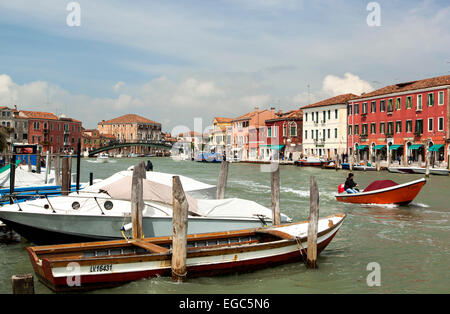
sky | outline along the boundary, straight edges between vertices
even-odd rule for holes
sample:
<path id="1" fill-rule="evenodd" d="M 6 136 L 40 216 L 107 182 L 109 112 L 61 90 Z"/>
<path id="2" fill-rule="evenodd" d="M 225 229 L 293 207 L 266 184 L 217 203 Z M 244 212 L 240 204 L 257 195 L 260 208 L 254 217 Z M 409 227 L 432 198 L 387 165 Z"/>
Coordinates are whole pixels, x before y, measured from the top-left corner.
<path id="1" fill-rule="evenodd" d="M 98 122 L 133 113 L 161 123 L 164 132 L 171 132 L 180 125 L 193 129 L 195 118 L 202 118 L 202 129 L 211 124 L 214 117 L 237 117 L 258 108 L 288 111 L 343 93 L 361 94 L 387 85 L 450 74 L 450 1 L 389 0 L 376 2 L 356 0 L 190 0 L 136 0 L 132 1 L 106 0 L 42 0 L 37 3 L 23 0 L 0 0 L 0 104 L 18 109 L 54 112 L 81 120 L 84 128 L 95 128 Z M 71 2 L 79 6 L 75 10 Z"/>

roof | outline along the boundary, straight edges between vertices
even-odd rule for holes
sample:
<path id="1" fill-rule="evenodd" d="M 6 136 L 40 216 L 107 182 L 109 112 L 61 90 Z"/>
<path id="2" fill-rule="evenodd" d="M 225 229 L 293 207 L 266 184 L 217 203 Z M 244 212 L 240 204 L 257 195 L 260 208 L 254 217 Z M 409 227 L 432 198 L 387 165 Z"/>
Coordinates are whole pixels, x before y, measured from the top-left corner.
<path id="1" fill-rule="evenodd" d="M 216 123 L 231 123 L 233 119 L 233 118 L 217 117 L 215 117 L 214 120 L 218 122 Z"/>
<path id="2" fill-rule="evenodd" d="M 285 113 L 279 112 L 277 118 L 271 119 L 266 120 L 266 122 L 271 122 L 287 120 L 297 120 L 302 119 L 303 115 L 303 113 L 301 109 L 297 109 L 299 110 L 292 110 Z"/>
<path id="3" fill-rule="evenodd" d="M 203 134 L 198 132 L 190 131 L 188 132 L 181 133 L 177 136 L 180 137 L 201 137 L 205 135 Z"/>
<path id="4" fill-rule="evenodd" d="M 254 115 L 263 113 L 269 110 L 266 109 L 264 110 L 260 110 L 262 111 L 257 110 L 245 114 L 236 118 L 232 119 L 232 121 L 247 120 L 251 119 Z"/>
<path id="5" fill-rule="evenodd" d="M 109 120 L 104 120 L 98 123 L 99 124 L 105 124 L 124 123 L 142 123 L 155 124 L 160 125 L 160 123 L 153 121 L 138 115 L 134 114 L 126 114 L 119 117 Z"/>
<path id="6" fill-rule="evenodd" d="M 23 115 L 27 117 L 28 118 L 43 119 L 54 120 L 58 120 L 58 118 L 55 114 L 46 112 L 30 111 L 21 110 L 18 114 Z"/>
<path id="7" fill-rule="evenodd" d="M 446 75 L 444 76 L 440 76 L 421 80 L 402 83 L 387 86 L 369 93 L 362 94 L 355 99 L 360 99 L 377 96 L 415 90 L 430 88 L 434 87 L 450 85 L 450 75 Z"/>
<path id="8" fill-rule="evenodd" d="M 329 98 L 316 103 L 301 107 L 301 109 L 313 108 L 318 107 L 333 105 L 340 104 L 346 104 L 347 102 L 348 101 L 360 97 L 351 93 L 347 93 L 349 94 L 344 94 Z"/>

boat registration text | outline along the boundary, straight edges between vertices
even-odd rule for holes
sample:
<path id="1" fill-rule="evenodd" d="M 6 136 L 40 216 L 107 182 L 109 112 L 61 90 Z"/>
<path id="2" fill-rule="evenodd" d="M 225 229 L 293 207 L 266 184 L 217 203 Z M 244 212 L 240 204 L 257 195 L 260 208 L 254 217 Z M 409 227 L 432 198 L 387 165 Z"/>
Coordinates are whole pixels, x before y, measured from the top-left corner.
<path id="1" fill-rule="evenodd" d="M 105 265 L 91 265 L 90 268 L 90 272 L 103 272 L 112 271 L 112 264 L 107 264 Z"/>

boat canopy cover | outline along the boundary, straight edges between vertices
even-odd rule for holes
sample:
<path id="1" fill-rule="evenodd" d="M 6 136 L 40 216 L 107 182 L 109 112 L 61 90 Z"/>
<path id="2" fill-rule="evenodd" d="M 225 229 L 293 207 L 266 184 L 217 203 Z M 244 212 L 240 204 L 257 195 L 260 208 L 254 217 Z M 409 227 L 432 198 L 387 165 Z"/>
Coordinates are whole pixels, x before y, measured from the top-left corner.
<path id="1" fill-rule="evenodd" d="M 172 189 L 170 186 L 143 179 L 143 197 L 144 201 L 151 201 L 171 205 L 173 201 L 172 196 Z M 118 180 L 102 187 L 101 190 L 102 192 L 106 192 L 110 197 L 114 199 L 125 200 L 131 200 L 132 180 L 132 176 L 126 176 Z M 187 200 L 189 205 L 189 211 L 196 213 L 198 212 L 198 204 L 196 199 L 188 195 L 186 195 Z"/>
<path id="2" fill-rule="evenodd" d="M 374 145 L 374 150 L 380 150 L 384 148 L 385 147 L 387 146 L 385 145 L 376 145 L 375 147 Z"/>
<path id="3" fill-rule="evenodd" d="M 418 149 L 422 146 L 424 145 L 421 144 L 414 144 L 410 146 L 409 147 L 408 149 L 412 150 L 416 150 Z"/>
<path id="4" fill-rule="evenodd" d="M 398 144 L 394 145 L 391 145 L 389 149 L 392 150 L 396 150 L 401 147 L 403 146 L 401 145 L 396 145 Z"/>
<path id="5" fill-rule="evenodd" d="M 444 146 L 443 144 L 437 144 L 432 146 L 429 149 L 429 151 L 434 152 L 440 151 L 438 150 Z"/>
<path id="6" fill-rule="evenodd" d="M 376 180 L 378 181 L 374 181 L 365 188 L 364 191 L 365 192 L 377 190 L 394 186 L 398 185 L 397 183 L 391 180 Z"/>

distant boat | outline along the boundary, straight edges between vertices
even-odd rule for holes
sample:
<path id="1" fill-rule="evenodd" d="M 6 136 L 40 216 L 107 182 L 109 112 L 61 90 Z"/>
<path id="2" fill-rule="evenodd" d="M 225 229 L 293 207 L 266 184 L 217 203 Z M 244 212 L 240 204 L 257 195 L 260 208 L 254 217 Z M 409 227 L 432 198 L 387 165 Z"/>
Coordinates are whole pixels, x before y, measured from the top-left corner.
<path id="1" fill-rule="evenodd" d="M 309 157 L 306 159 L 302 159 L 295 162 L 294 164 L 301 167 L 321 167 L 328 164 L 330 162 L 323 159 L 315 157 Z"/>
<path id="2" fill-rule="evenodd" d="M 205 162 L 218 163 L 222 162 L 223 159 L 221 154 L 215 153 L 210 153 L 200 152 L 194 159 L 195 161 L 200 162 Z"/>
<path id="3" fill-rule="evenodd" d="M 107 163 L 109 160 L 109 155 L 106 153 L 100 153 L 98 157 L 97 156 L 97 161 L 101 163 Z"/>
<path id="4" fill-rule="evenodd" d="M 115 286 L 132 281 L 150 277 L 171 275 L 172 237 L 147 238 L 138 240 L 122 240 L 114 241 L 30 247 L 26 248 L 32 265 L 38 278 L 51 289 L 55 291 L 78 291 Z M 236 272 L 260 269 L 286 263 L 299 262 L 306 258 L 308 246 L 308 222 L 304 221 L 275 227 L 260 228 L 188 235 L 186 263 L 188 277 L 219 275 Z M 338 214 L 318 220 L 317 254 L 323 251 L 334 237 L 342 225 L 346 214 Z M 67 278 L 77 278 L 79 285 L 72 285 Z"/>
<path id="5" fill-rule="evenodd" d="M 402 184 L 398 184 L 391 180 L 380 180 L 372 182 L 368 187 L 362 191 L 357 193 L 348 193 L 344 191 L 336 195 L 335 196 L 337 201 L 347 203 L 370 204 L 390 204 L 407 205 L 416 197 L 426 182 L 424 178 Z"/>
<path id="6" fill-rule="evenodd" d="M 414 174 L 425 174 L 426 172 L 426 168 L 418 167 L 390 167 L 389 166 L 388 171 L 393 173 Z M 443 175 L 448 176 L 450 172 L 448 169 L 442 168 L 434 168 L 430 167 L 429 170 L 430 170 L 430 174 L 435 175 Z"/>

